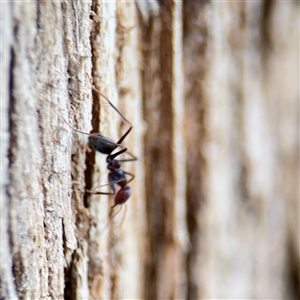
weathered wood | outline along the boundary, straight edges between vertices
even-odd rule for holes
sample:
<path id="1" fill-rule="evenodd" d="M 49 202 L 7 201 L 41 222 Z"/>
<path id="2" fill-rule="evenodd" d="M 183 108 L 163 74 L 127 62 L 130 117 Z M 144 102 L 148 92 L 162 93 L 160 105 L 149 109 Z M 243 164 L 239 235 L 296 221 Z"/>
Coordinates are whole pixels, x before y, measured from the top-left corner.
<path id="1" fill-rule="evenodd" d="M 1 71 L 0 78 L 1 84 L 0 119 L 1 129 L 0 142 L 1 146 L 0 149 L 1 153 L 0 160 L 0 211 L 1 215 L 0 220 L 0 235 L 1 239 L 0 256 L 1 260 L 0 267 L 0 294 L 2 298 L 15 299 L 17 294 L 14 283 L 12 271 L 13 259 L 10 243 L 10 211 L 9 213 L 10 205 L 6 192 L 7 192 L 6 188 L 9 183 L 9 169 L 10 165 L 8 155 L 10 143 L 10 126 L 9 109 L 10 94 L 9 90 L 10 82 L 10 69 L 11 44 L 13 39 L 12 10 L 11 6 L 7 3 L 1 6 L 0 16 L 2 24 L 6 24 L 6 31 L 2 26 L 1 29 L 2 40 L 1 55 Z"/>
<path id="2" fill-rule="evenodd" d="M 295 134 L 299 130 L 297 104 L 299 79 L 296 70 L 299 66 L 293 67 L 297 60 L 299 33 L 297 22 L 299 18 L 299 7 L 295 3 L 271 2 L 207 2 L 185 1 L 185 30 L 184 34 L 186 85 L 188 156 L 188 184 L 187 188 L 189 225 L 192 246 L 188 256 L 188 299 L 211 298 L 299 298 L 299 277 L 295 276 L 295 268 L 290 266 L 291 261 L 299 262 L 299 248 L 287 245 L 287 240 L 297 241 L 295 232 L 299 232 L 299 224 L 289 222 L 289 207 L 297 202 L 297 179 L 296 170 L 299 166 L 296 159 L 299 140 Z M 287 165 L 287 157 L 294 162 L 294 166 Z"/>
<path id="3" fill-rule="evenodd" d="M 146 275 L 145 287 L 147 296 L 153 299 L 170 299 L 185 298 L 185 274 L 183 273 L 187 240 L 185 221 L 185 148 L 183 138 L 183 118 L 184 114 L 183 93 L 182 48 L 181 44 L 182 22 L 181 14 L 182 8 L 180 2 L 170 1 L 162 1 L 161 15 L 153 21 L 152 26 L 145 30 L 143 43 L 145 48 L 144 55 L 144 99 L 145 103 L 144 110 L 145 119 L 148 125 L 145 138 L 146 187 L 147 197 L 147 208 L 150 251 L 145 271 Z"/>
<path id="4" fill-rule="evenodd" d="M 299 4 L 291 2 L 267 1 L 260 2 L 170 1 L 164 0 L 149 7 L 149 0 L 139 4 L 141 15 L 132 1 L 94 1 L 31 2 L 1 3 L 2 36 L 1 61 L 1 247 L 1 299 L 118 299 L 289 298 L 299 298 L 299 109 L 299 26 Z M 119 208 L 111 209 L 114 196 L 88 194 L 84 191 L 108 183 L 105 156 L 88 148 L 88 137 L 71 129 L 64 120 L 83 132 L 100 132 L 116 142 L 129 127 L 107 102 L 92 89 L 92 84 L 109 98 L 132 124 L 133 129 L 123 144 L 139 159 L 135 162 L 123 163 L 122 169 L 136 175 L 130 185 L 133 194 L 116 217 L 110 218 Z M 103 186 L 100 191 L 110 191 L 110 186 Z M 146 15 L 148 7 L 155 15 Z"/>
<path id="5" fill-rule="evenodd" d="M 91 65 L 90 61 L 89 38 L 90 24 L 89 17 L 90 11 L 88 2 L 81 3 L 28 3 L 14 2 L 4 7 L 3 13 L 11 16 L 11 37 L 8 45 L 10 54 L 8 58 L 9 69 L 7 74 L 8 80 L 5 89 L 9 94 L 8 101 L 9 107 L 9 149 L 8 153 L 9 165 L 9 179 L 6 186 L 6 192 L 10 220 L 6 225 L 10 236 L 8 240 L 13 261 L 14 284 L 19 297 L 31 299 L 46 298 L 60 298 L 64 296 L 65 282 L 64 268 L 70 262 L 70 258 L 77 245 L 75 237 L 74 216 L 71 206 L 71 175 L 70 153 L 72 146 L 70 129 L 64 124 L 63 119 L 69 119 L 68 114 L 73 112 L 69 106 L 69 93 L 81 101 L 81 113 L 77 110 L 77 116 L 83 115 L 82 120 L 88 120 L 88 107 L 84 105 L 90 90 L 85 74 L 90 72 Z M 80 175 L 84 172 L 84 157 L 86 141 L 82 141 L 76 149 L 76 153 L 82 152 L 83 164 L 78 165 Z M 70 17 L 70 13 L 77 13 L 77 18 Z M 85 183 L 81 181 L 82 191 Z M 85 81 L 80 85 L 80 79 Z M 78 37 L 84 37 L 83 41 Z"/>

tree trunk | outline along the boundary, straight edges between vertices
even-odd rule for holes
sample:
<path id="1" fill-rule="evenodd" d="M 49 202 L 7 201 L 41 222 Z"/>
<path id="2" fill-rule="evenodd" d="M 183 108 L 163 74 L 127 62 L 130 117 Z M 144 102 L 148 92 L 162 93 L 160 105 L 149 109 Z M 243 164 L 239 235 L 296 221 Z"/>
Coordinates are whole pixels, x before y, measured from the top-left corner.
<path id="1" fill-rule="evenodd" d="M 6 2 L 1 4 L 2 29 L 1 74 L 1 299 L 148 299 L 273 298 L 296 299 L 300 297 L 299 278 L 299 79 L 299 4 L 295 2 L 266 1 L 256 2 L 175 1 L 145 2 L 92 0 L 88 1 L 36 2 Z M 76 131 L 91 133 L 99 132 L 116 143 L 130 127 L 125 117 L 134 127 L 122 143 L 138 160 L 121 164 L 123 170 L 136 176 L 129 184 L 133 192 L 127 203 L 113 208 L 114 196 L 89 194 L 87 190 L 110 192 L 106 156 L 88 147 L 88 135 Z M 95 90 L 93 86 L 106 96 L 121 113 L 123 117 Z"/>

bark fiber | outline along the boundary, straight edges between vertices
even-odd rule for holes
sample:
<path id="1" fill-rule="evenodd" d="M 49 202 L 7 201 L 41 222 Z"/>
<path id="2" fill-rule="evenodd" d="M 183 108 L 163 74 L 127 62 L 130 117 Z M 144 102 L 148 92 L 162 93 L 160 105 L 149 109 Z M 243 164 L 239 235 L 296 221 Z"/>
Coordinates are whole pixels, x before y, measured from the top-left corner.
<path id="1" fill-rule="evenodd" d="M 295 1 L 181 1 L 169 0 L 136 2 L 130 1 L 40 1 L 1 2 L 1 191 L 1 270 L 0 287 L 1 299 L 254 299 L 300 299 L 299 185 L 299 3 Z M 134 127 L 122 144 L 139 159 L 133 162 L 123 162 L 122 169 L 136 176 L 130 183 L 132 194 L 127 203 L 112 209 L 115 196 L 87 194 L 87 190 L 103 185 L 98 191 L 109 192 L 106 156 L 89 149 L 87 135 L 74 131 L 66 122 L 76 129 L 86 133 L 99 132 L 117 142 L 130 126 L 94 89 L 93 85 L 111 101 Z"/>

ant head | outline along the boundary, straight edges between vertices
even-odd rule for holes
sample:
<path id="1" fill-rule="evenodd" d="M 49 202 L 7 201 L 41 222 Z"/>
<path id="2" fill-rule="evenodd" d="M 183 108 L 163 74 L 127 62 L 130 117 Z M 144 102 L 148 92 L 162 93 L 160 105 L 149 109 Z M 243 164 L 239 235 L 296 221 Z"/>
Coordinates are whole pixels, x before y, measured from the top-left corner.
<path id="1" fill-rule="evenodd" d="M 131 188 L 127 186 L 125 187 L 120 189 L 117 193 L 115 197 L 115 202 L 113 207 L 116 207 L 114 206 L 119 205 L 125 203 L 131 195 Z"/>
<path id="2" fill-rule="evenodd" d="M 99 152 L 105 154 L 110 154 L 116 147 L 112 140 L 106 137 L 105 137 L 99 133 L 93 133 L 88 137 L 90 147 Z"/>

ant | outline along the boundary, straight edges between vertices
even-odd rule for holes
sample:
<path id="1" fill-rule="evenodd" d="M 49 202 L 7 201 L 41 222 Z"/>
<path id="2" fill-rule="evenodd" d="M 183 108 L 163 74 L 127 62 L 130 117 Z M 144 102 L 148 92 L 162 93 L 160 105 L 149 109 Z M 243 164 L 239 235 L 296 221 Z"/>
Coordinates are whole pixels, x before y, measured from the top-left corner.
<path id="1" fill-rule="evenodd" d="M 106 160 L 107 164 L 107 169 L 110 171 L 108 175 L 108 179 L 112 192 L 102 192 L 96 191 L 97 188 L 108 185 L 106 184 L 96 187 L 92 190 L 87 190 L 85 191 L 91 194 L 115 195 L 114 204 L 112 207 L 113 208 L 124 203 L 128 200 L 131 195 L 131 189 L 127 184 L 134 179 L 135 175 L 121 169 L 122 162 L 135 161 L 138 159 L 126 149 L 128 148 L 121 145 L 124 140 L 130 132 L 132 130 L 133 126 L 117 108 L 113 105 L 109 99 L 94 87 L 91 88 L 104 98 L 116 112 L 121 116 L 124 121 L 130 125 L 130 127 L 116 143 L 99 133 L 87 133 L 76 129 L 69 124 L 64 120 L 65 123 L 75 131 L 89 136 L 88 138 L 90 147 L 99 152 L 103 154 L 107 154 Z M 117 159 L 115 158 L 126 152 L 133 158 L 123 159 Z M 113 154 L 111 153 L 118 147 L 122 148 L 121 150 Z M 119 185 L 120 187 L 119 191 L 116 192 L 115 184 Z M 126 175 L 132 176 L 128 181 Z"/>

